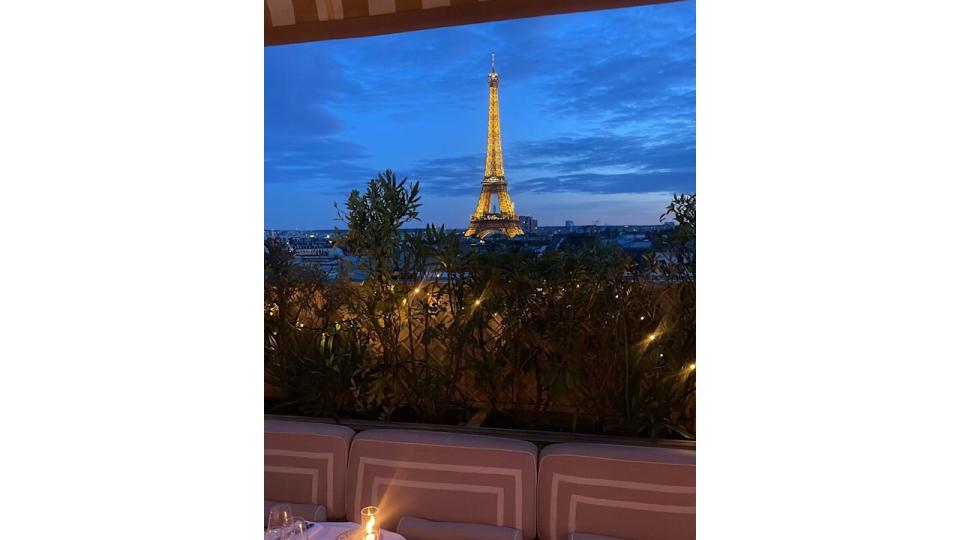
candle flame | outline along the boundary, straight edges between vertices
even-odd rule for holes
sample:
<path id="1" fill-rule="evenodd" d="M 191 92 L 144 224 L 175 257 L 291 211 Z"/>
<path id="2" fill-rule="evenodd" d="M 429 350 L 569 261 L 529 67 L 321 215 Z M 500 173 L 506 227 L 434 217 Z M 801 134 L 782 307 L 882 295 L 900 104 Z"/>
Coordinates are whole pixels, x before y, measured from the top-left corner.
<path id="1" fill-rule="evenodd" d="M 373 533 L 373 529 L 375 522 L 375 517 L 371 516 L 369 521 L 367 522 L 366 526 L 366 530 L 367 534 L 371 534 Z"/>

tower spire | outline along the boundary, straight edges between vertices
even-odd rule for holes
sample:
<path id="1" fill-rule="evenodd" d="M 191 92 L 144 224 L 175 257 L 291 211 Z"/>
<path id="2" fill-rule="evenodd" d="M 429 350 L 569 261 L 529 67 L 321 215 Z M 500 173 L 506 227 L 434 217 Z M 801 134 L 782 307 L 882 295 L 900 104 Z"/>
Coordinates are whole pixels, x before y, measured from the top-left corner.
<path id="1" fill-rule="evenodd" d="M 496 72 L 495 65 L 495 53 L 491 53 L 491 70 L 492 72 Z"/>

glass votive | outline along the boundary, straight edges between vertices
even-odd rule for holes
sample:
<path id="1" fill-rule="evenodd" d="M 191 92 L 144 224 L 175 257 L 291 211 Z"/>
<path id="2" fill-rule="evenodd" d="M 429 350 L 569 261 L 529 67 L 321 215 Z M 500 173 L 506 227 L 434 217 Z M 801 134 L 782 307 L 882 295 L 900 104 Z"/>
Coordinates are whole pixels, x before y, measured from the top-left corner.
<path id="1" fill-rule="evenodd" d="M 377 518 L 378 507 L 374 506 L 368 506 L 361 509 L 360 516 L 360 524 L 361 536 L 360 540 L 380 540 L 380 525 Z"/>

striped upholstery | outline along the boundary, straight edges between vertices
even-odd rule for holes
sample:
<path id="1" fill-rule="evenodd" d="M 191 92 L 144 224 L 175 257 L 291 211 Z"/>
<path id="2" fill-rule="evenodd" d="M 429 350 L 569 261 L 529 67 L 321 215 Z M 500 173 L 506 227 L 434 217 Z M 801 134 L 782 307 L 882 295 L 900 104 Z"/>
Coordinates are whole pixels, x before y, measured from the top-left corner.
<path id="1" fill-rule="evenodd" d="M 473 523 L 458 523 L 433 521 L 405 516 L 400 519 L 396 532 L 408 540 L 521 540 L 521 533 L 518 529 Z"/>
<path id="2" fill-rule="evenodd" d="M 265 16 L 264 24 L 266 45 L 366 36 L 507 19 L 670 2 L 675 0 L 264 0 Z"/>
<path id="3" fill-rule="evenodd" d="M 570 533 L 568 540 L 622 540 L 622 539 L 600 535 L 597 535 L 585 533 Z"/>
<path id="4" fill-rule="evenodd" d="M 536 474 L 537 448 L 529 442 L 491 437 L 419 431 L 372 430 L 362 432 L 354 438 L 350 451 L 347 494 L 348 520 L 359 521 L 360 508 L 373 504 L 380 506 L 384 528 L 394 531 L 400 518 L 406 516 L 449 522 L 474 523 L 519 529 L 524 540 L 532 540 L 536 533 Z"/>
<path id="5" fill-rule="evenodd" d="M 351 429 L 337 425 L 308 422 L 292 422 L 266 419 L 264 439 L 265 457 L 264 499 L 269 500 L 325 506 L 328 519 L 336 519 L 345 517 L 344 487 L 348 448 L 354 433 Z"/>
<path id="6" fill-rule="evenodd" d="M 539 536 L 541 540 L 568 540 L 570 533 L 586 533 L 616 537 L 631 540 L 675 540 L 695 538 L 695 451 L 673 449 L 573 443 L 550 445 L 541 452 L 538 491 L 538 516 Z"/>

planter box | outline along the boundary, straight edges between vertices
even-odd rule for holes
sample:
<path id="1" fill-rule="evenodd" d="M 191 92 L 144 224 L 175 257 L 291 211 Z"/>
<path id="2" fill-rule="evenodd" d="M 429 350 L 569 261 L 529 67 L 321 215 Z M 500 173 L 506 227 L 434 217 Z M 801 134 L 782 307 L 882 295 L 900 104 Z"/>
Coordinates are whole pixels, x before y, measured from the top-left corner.
<path id="1" fill-rule="evenodd" d="M 540 447 L 555 443 L 568 442 L 576 442 L 640 446 L 654 446 L 696 450 L 696 441 L 690 441 L 671 439 L 660 439 L 655 442 L 651 439 L 634 437 L 595 435 L 531 430 L 447 425 L 400 422 L 384 422 L 363 420 L 322 418 L 266 414 L 264 419 L 336 424 L 346 426 L 358 432 L 369 429 L 398 429 L 434 431 L 482 435 L 518 439 L 531 442 Z"/>

